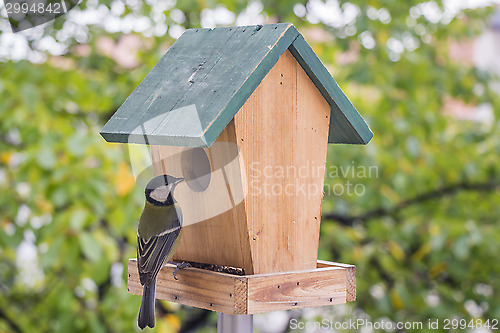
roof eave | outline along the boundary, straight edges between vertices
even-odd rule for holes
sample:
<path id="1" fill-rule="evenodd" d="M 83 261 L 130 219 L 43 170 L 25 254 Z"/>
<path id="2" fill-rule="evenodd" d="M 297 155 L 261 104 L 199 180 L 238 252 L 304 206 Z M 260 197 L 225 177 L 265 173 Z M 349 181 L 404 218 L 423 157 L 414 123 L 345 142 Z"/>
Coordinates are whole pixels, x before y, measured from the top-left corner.
<path id="1" fill-rule="evenodd" d="M 373 136 L 373 134 L 369 127 L 341 89 L 306 41 L 300 33 L 290 46 L 289 49 L 301 66 L 324 97 L 331 107 L 331 111 L 329 137 L 328 142 L 333 143 L 360 144 L 367 144 Z"/>
<path id="2" fill-rule="evenodd" d="M 115 143 L 124 143 L 135 144 L 156 145 L 181 146 L 195 148 L 199 147 L 202 148 L 208 148 L 209 146 L 204 136 L 199 137 L 191 136 L 173 136 L 151 135 L 132 133 L 133 134 L 122 133 L 106 132 L 101 130 L 100 133 L 103 138 L 108 142 Z"/>

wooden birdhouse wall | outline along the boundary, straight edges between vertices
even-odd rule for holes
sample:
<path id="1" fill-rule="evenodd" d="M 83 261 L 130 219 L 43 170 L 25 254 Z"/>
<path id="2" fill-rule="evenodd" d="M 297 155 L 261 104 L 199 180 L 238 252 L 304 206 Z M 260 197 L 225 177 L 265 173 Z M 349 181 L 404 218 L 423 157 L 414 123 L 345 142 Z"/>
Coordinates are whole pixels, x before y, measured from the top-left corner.
<path id="1" fill-rule="evenodd" d="M 204 191 L 196 192 L 184 182 L 176 189 L 176 197 L 182 208 L 185 226 L 180 245 L 173 259 L 240 267 L 245 269 L 246 274 L 257 274 L 312 269 L 316 268 L 326 155 L 331 108 L 291 53 L 287 50 L 278 61 L 211 147 L 204 149 L 210 163 L 211 175 L 210 183 Z M 182 163 L 182 153 L 190 148 L 166 146 L 152 146 L 153 163 L 155 175 L 166 173 L 176 176 L 185 176 L 189 163 Z"/>
<path id="2" fill-rule="evenodd" d="M 231 121 L 211 147 L 203 149 L 206 153 L 210 163 L 210 181 L 206 189 L 198 192 L 191 189 L 185 181 L 176 188 L 175 197 L 181 206 L 183 218 L 183 225 L 181 242 L 174 256 L 174 260 L 182 260 L 244 268 L 248 274 L 252 274 L 253 269 L 245 210 L 240 161 L 238 160 L 234 121 Z M 192 164 L 182 165 L 181 161 L 183 152 L 190 152 L 192 148 L 168 146 L 152 146 L 153 167 L 155 175 L 168 174 L 179 177 L 186 177 L 186 169 Z"/>

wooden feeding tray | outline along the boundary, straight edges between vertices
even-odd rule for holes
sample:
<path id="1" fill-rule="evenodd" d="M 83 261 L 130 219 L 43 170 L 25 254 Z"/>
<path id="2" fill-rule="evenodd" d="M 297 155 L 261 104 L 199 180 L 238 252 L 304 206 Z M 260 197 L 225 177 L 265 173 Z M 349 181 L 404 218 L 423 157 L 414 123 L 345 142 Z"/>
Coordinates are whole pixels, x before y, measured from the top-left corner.
<path id="1" fill-rule="evenodd" d="M 157 277 L 156 298 L 205 309 L 234 315 L 251 314 L 273 311 L 341 304 L 356 300 L 356 269 L 354 265 L 344 264 L 317 260 L 317 269 L 265 274 L 243 275 L 242 276 L 191 267 L 179 270 L 177 274 L 178 281 L 173 278 L 173 272 L 176 266 L 166 263 Z M 142 287 L 139 280 L 136 259 L 130 259 L 128 265 L 128 291 L 133 294 L 142 295 Z"/>

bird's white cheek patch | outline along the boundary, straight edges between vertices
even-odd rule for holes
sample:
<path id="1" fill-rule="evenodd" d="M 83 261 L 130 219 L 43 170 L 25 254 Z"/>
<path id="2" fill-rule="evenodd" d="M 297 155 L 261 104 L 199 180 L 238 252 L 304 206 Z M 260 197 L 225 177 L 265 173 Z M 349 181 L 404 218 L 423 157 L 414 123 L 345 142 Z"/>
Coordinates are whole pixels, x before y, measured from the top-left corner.
<path id="1" fill-rule="evenodd" d="M 166 185 L 168 186 L 161 186 L 152 191 L 150 195 L 151 198 L 159 202 L 165 202 L 167 199 L 170 192 L 170 186 Z"/>

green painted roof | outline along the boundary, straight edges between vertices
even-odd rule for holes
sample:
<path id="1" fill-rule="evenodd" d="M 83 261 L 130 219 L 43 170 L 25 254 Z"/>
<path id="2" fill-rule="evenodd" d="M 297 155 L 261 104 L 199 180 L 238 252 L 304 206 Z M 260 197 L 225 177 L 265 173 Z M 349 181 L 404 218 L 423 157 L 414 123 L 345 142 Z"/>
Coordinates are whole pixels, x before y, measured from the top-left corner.
<path id="1" fill-rule="evenodd" d="M 101 135 L 109 142 L 136 143 L 163 145 L 197 147 L 208 147 L 213 143 L 285 51 L 289 49 L 332 108 L 329 137 L 329 143 L 367 144 L 373 135 L 370 129 L 305 40 L 292 24 L 283 23 L 259 26 L 224 27 L 211 29 L 189 29 L 179 38 L 101 130 Z"/>

